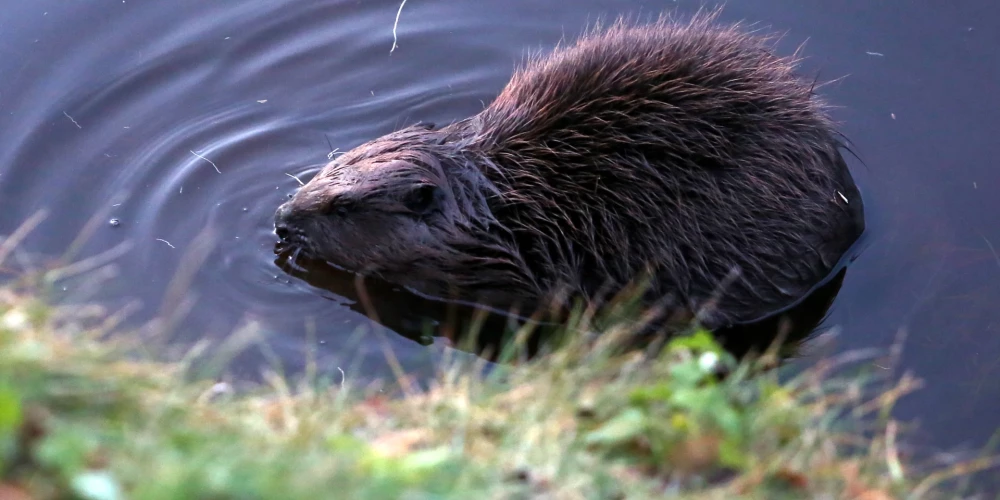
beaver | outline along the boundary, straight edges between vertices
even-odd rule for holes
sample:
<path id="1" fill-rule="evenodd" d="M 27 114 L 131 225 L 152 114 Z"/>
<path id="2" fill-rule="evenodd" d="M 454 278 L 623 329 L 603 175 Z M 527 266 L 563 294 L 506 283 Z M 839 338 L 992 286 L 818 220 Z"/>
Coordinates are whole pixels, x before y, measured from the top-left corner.
<path id="1" fill-rule="evenodd" d="M 512 77 L 493 102 L 477 114 L 442 127 L 417 123 L 361 145 L 332 161 L 276 210 L 274 225 L 281 244 L 355 273 L 372 275 L 426 294 L 519 309 L 574 297 L 592 304 L 642 283 L 642 303 L 675 313 L 697 311 L 702 326 L 711 329 L 757 321 L 798 302 L 839 268 L 865 229 L 863 201 L 842 155 L 851 148 L 829 115 L 829 106 L 815 93 L 815 82 L 798 74 L 799 55 L 778 56 L 770 36 L 745 31 L 740 24 L 718 24 L 717 12 L 680 21 L 666 15 L 646 24 L 618 20 L 606 28 L 591 28 L 570 46 L 559 46 L 547 56 L 532 56 Z"/>

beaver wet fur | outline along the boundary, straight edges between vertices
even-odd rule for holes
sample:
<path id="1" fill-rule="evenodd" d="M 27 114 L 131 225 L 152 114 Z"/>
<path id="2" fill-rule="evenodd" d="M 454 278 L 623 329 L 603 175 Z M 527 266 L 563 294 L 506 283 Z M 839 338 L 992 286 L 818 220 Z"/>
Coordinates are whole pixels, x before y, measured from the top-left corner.
<path id="1" fill-rule="evenodd" d="M 645 301 L 692 312 L 714 296 L 714 306 L 701 320 L 706 327 L 717 327 L 753 321 L 795 303 L 832 273 L 864 231 L 863 203 L 840 152 L 848 151 L 812 81 L 796 73 L 798 58 L 774 54 L 770 38 L 743 31 L 739 25 L 718 25 L 713 13 L 682 22 L 666 18 L 642 26 L 620 21 L 605 29 L 593 29 L 574 44 L 528 62 L 483 112 L 441 128 L 417 124 L 365 143 L 329 163 L 275 213 L 275 231 L 284 244 L 350 271 L 371 275 L 430 294 L 508 307 L 538 305 L 556 296 L 596 300 L 645 279 Z"/>

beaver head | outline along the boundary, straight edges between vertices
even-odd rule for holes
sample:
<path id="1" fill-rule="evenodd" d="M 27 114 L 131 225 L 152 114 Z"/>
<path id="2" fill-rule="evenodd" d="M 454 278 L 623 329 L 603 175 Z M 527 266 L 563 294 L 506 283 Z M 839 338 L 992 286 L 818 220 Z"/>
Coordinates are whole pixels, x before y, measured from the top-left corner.
<path id="1" fill-rule="evenodd" d="M 499 193 L 480 171 L 469 150 L 461 148 L 452 139 L 463 124 L 459 123 L 436 131 L 432 125 L 416 125 L 379 138 L 356 148 L 332 161 L 275 212 L 275 232 L 285 246 L 349 271 L 371 275 L 433 295 L 455 295 L 467 298 L 470 291 L 492 303 L 512 304 L 514 297 L 504 297 L 513 285 L 522 290 L 529 277 L 516 249 L 492 215 L 489 196 Z"/>

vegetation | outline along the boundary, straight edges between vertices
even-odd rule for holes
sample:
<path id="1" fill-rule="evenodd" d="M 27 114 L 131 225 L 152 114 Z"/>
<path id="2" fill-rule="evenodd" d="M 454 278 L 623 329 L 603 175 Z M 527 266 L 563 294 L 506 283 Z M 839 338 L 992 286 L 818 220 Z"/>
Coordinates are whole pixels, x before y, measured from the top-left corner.
<path id="1" fill-rule="evenodd" d="M 871 500 L 898 498 L 956 498 L 962 477 L 997 464 L 990 456 L 947 467 L 918 466 L 900 451 L 901 426 L 888 416 L 895 401 L 919 385 L 911 376 L 892 381 L 858 369 L 849 374 L 850 360 L 826 359 L 798 375 L 769 367 L 768 356 L 738 364 L 703 331 L 676 338 L 660 354 L 619 352 L 614 347 L 627 330 L 628 321 L 603 322 L 595 339 L 572 339 L 547 356 L 486 371 L 482 362 L 453 360 L 423 389 L 403 377 L 385 383 L 399 394 L 320 373 L 315 366 L 295 380 L 270 371 L 261 385 L 240 391 L 195 367 L 219 350 L 200 348 L 177 360 L 148 359 L 133 335 L 115 335 L 114 317 L 92 307 L 48 305 L 35 288 L 10 283 L 0 293 L 0 499 L 111 499 L 620 498 L 853 498 Z M 592 318 L 580 313 L 572 321 L 589 331 Z"/>

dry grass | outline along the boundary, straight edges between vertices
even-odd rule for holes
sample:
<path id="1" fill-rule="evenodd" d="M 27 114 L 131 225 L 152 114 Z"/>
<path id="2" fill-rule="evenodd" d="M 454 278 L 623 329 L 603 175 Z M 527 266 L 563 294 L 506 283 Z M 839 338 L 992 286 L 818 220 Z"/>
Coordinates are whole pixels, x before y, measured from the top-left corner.
<path id="1" fill-rule="evenodd" d="M 782 381 L 774 370 L 758 372 L 750 363 L 736 364 L 704 333 L 677 339 L 657 358 L 613 354 L 609 340 L 595 346 L 575 341 L 544 358 L 484 375 L 477 363 L 448 362 L 429 388 L 396 398 L 317 377 L 292 382 L 272 374 L 258 390 L 237 394 L 215 379 L 190 380 L 190 359 L 171 363 L 137 360 L 126 338 L 108 339 L 100 310 L 49 307 L 24 290 L 6 288 L 0 297 L 0 498 L 288 498 L 867 498 L 956 498 L 947 480 L 993 464 L 988 458 L 944 470 L 917 470 L 898 449 L 899 425 L 884 417 L 897 399 L 918 386 L 916 380 L 905 376 L 891 385 L 865 374 L 835 375 L 837 360 L 826 360 L 804 374 Z M 728 365 L 731 373 L 721 381 L 707 366 Z"/>

